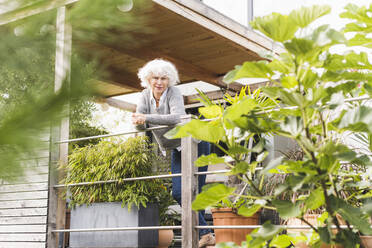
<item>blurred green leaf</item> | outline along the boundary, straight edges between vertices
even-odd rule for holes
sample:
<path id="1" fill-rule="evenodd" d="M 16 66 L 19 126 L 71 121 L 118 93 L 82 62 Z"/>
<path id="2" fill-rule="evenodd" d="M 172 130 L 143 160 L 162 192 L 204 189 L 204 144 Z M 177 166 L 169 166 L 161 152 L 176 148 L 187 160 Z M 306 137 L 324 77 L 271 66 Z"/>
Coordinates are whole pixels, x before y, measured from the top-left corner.
<path id="1" fill-rule="evenodd" d="M 289 201 L 279 200 L 275 199 L 272 203 L 276 208 L 281 218 L 287 219 L 292 217 L 296 217 L 300 215 L 301 213 L 300 205 L 299 203 L 293 204 L 293 203 Z"/>
<path id="2" fill-rule="evenodd" d="M 205 117 L 205 118 L 210 119 L 215 118 L 221 115 L 222 115 L 222 110 L 223 110 L 221 106 L 215 105 L 210 105 L 212 106 L 201 107 L 198 109 L 199 113 Z"/>
<path id="3" fill-rule="evenodd" d="M 314 5 L 310 7 L 302 7 L 299 9 L 294 10 L 290 12 L 289 17 L 294 23 L 296 25 L 302 28 L 306 27 L 307 26 L 315 20 L 325 15 L 330 13 L 331 9 L 330 6 L 326 5 Z"/>
<path id="4" fill-rule="evenodd" d="M 186 124 L 182 126 L 178 126 L 175 128 L 167 132 L 164 136 L 169 139 L 173 139 L 186 137 L 191 136 L 196 139 L 202 140 L 213 143 L 217 143 L 226 134 L 220 122 L 216 122 L 214 121 L 208 122 L 200 120 L 192 120 Z"/>
<path id="5" fill-rule="evenodd" d="M 291 245 L 294 239 L 289 236 L 284 234 L 282 235 L 276 236 L 271 240 L 270 245 L 278 248 L 285 248 Z"/>
<path id="6" fill-rule="evenodd" d="M 223 184 L 218 184 L 214 186 L 209 188 L 205 191 L 202 192 L 198 195 L 196 197 L 192 204 L 192 209 L 196 211 L 197 210 L 203 210 L 207 208 L 215 205 L 232 194 L 235 190 L 235 188 L 231 188 L 226 186 Z"/>
<path id="7" fill-rule="evenodd" d="M 249 217 L 253 216 L 256 212 L 260 210 L 262 206 L 259 204 L 255 204 L 249 207 L 245 207 L 247 206 L 243 205 L 240 207 L 239 207 L 238 211 L 238 215 L 243 215 L 241 216 Z"/>
<path id="8" fill-rule="evenodd" d="M 317 189 L 311 191 L 309 197 L 306 199 L 305 204 L 308 209 L 313 210 L 314 210 L 322 206 L 325 202 L 323 191 L 321 188 L 317 188 Z"/>
<path id="9" fill-rule="evenodd" d="M 195 162 L 195 166 L 200 167 L 208 165 L 211 165 L 223 163 L 225 162 L 225 159 L 221 157 L 219 157 L 214 153 L 207 155 L 203 155 L 198 158 Z"/>
<path id="10" fill-rule="evenodd" d="M 287 77 L 283 77 L 281 80 L 283 87 L 288 88 L 293 88 L 297 86 L 298 84 L 298 83 L 295 77 L 291 76 L 285 76 Z"/>
<path id="11" fill-rule="evenodd" d="M 282 42 L 289 40 L 293 38 L 295 33 L 299 27 L 294 23 L 292 19 L 285 15 L 282 15 L 278 13 L 272 13 L 271 15 L 260 17 L 255 18 L 253 22 L 251 22 L 251 26 L 255 29 L 260 31 L 275 41 Z"/>

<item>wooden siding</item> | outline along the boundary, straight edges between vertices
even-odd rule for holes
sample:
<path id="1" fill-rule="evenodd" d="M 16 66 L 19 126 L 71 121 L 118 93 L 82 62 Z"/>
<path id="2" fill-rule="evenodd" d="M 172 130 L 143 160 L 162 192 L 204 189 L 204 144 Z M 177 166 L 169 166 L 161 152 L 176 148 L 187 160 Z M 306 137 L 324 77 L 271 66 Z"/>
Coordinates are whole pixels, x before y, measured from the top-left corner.
<path id="1" fill-rule="evenodd" d="M 6 178 L 0 182 L 0 248 L 46 248 L 48 195 L 49 149 L 49 142 L 45 141 L 46 145 L 44 150 L 33 153 L 32 158 L 19 160 L 19 162 L 23 170 L 23 175 L 17 175 L 13 173 L 9 173 Z"/>

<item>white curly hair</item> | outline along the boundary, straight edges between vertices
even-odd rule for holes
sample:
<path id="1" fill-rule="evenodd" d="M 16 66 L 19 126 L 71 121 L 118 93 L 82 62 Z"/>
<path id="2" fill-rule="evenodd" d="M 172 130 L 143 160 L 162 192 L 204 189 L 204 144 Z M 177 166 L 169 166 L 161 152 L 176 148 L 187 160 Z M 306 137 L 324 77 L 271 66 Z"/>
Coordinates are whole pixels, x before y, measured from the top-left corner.
<path id="1" fill-rule="evenodd" d="M 168 87 L 176 85 L 179 81 L 179 77 L 178 72 L 175 66 L 170 62 L 163 59 L 155 59 L 148 62 L 141 68 L 139 70 L 137 75 L 141 81 L 141 86 L 145 88 L 149 88 L 150 86 L 149 80 L 152 75 L 168 76 L 169 82 Z"/>

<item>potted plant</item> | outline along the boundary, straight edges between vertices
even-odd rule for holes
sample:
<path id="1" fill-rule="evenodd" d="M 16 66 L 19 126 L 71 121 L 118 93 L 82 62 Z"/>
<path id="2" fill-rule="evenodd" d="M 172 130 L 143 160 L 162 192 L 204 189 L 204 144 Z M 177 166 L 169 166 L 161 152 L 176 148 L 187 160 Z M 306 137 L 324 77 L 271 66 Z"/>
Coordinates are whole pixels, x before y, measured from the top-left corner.
<path id="1" fill-rule="evenodd" d="M 258 196 L 250 207 L 237 211 L 249 216 L 263 208 L 275 208 L 282 219 L 298 218 L 311 228 L 315 234 L 312 244 L 317 247 L 322 243 L 347 247 L 355 247 L 361 244 L 359 232 L 371 236 L 372 230 L 368 221 L 370 209 L 355 207 L 342 193 L 354 187 L 357 196 L 371 195 L 371 178 L 362 184 L 355 185 L 341 167 L 346 163 L 360 166 L 365 172 L 372 164 L 370 156 L 371 142 L 368 153 L 354 150 L 342 139 L 343 135 L 352 132 L 366 133 L 370 138 L 372 134 L 372 107 L 345 103 L 345 99 L 350 98 L 347 102 L 359 100 L 358 96 L 372 95 L 372 66 L 366 53 L 349 51 L 337 55 L 330 49 L 337 45 L 369 45 L 371 40 L 366 36 L 371 25 L 370 9 L 349 4 L 343 16 L 356 21 L 347 25 L 344 31 L 352 31 L 358 33 L 352 39 L 346 39 L 343 33 L 332 29 L 327 25 L 320 26 L 314 30 L 306 29 L 309 23 L 330 12 L 329 6 L 314 6 L 292 11 L 289 15 L 275 14 L 255 19 L 251 26 L 263 33 L 276 42 L 281 43 L 284 50 L 281 54 L 268 54 L 265 60 L 246 62 L 227 74 L 224 79 L 227 83 L 243 78 L 263 78 L 271 82 L 267 86 L 245 96 L 225 109 L 218 105 L 209 102 L 198 111 L 207 118 L 214 119 L 209 122 L 194 120 L 169 132 L 168 135 L 177 138 L 190 136 L 217 144 L 221 141 L 227 144 L 223 151 L 233 159 L 233 164 L 213 154 L 201 159 L 204 164 L 224 163 L 232 169 L 230 173 L 240 177 L 256 192 Z M 300 146 L 304 154 L 300 161 L 281 157 L 272 160 L 260 171 L 256 170 L 258 163 L 268 155 L 258 142 L 251 150 L 245 145 L 251 136 L 273 134 L 291 139 Z M 247 236 L 247 241 L 244 247 L 262 247 L 266 245 L 278 247 L 286 247 L 297 241 L 292 237 L 282 233 L 282 228 L 266 222 L 261 228 Z M 193 204 L 194 209 L 200 209 L 211 206 L 232 194 L 236 189 L 220 185 L 208 188 L 208 193 L 200 193 Z M 252 175 L 266 175 L 270 173 L 281 173 L 288 174 L 283 184 L 278 186 L 272 196 L 265 195 L 259 184 L 254 181 Z M 305 213 L 324 208 L 323 226 L 315 226 L 304 218 Z M 243 159 L 252 150 L 258 151 L 257 161 L 248 162 Z M 299 195 L 294 201 L 280 198 L 284 191 Z M 342 228 L 342 224 L 338 215 L 345 221 L 346 228 Z M 338 231 L 331 231 L 334 225 Z"/>
<path id="2" fill-rule="evenodd" d="M 97 144 L 75 149 L 69 156 L 69 162 L 66 166 L 67 176 L 64 181 L 65 184 L 117 180 L 117 182 L 76 186 L 72 186 L 68 188 L 67 196 L 71 213 L 71 228 L 107 228 L 131 226 L 154 226 L 159 224 L 158 201 L 163 189 L 159 180 L 120 181 L 121 179 L 154 175 L 153 166 L 157 162 L 157 157 L 148 143 L 146 137 L 138 136 L 127 140 L 115 139 L 101 141 Z M 70 247 L 152 247 L 157 244 L 158 234 L 156 230 L 139 231 L 70 233 Z"/>
<path id="3" fill-rule="evenodd" d="M 171 188 L 167 186 L 166 182 L 162 186 L 162 190 L 159 196 L 159 208 L 160 226 L 173 226 L 181 224 L 181 215 L 169 206 L 172 206 L 178 204 L 174 199 L 171 194 Z M 162 248 L 169 247 L 172 243 L 174 236 L 173 229 L 160 229 L 159 232 L 158 244 L 157 248 Z"/>
<path id="4" fill-rule="evenodd" d="M 228 225 L 260 225 L 260 218 L 259 213 L 255 213 L 251 216 L 247 216 L 239 215 L 238 210 L 241 206 L 245 204 L 245 200 L 241 199 L 236 202 L 232 202 L 230 199 L 225 199 L 211 209 L 213 220 L 213 224 L 217 226 Z M 242 242 L 246 240 L 246 235 L 252 232 L 254 229 L 216 229 L 214 230 L 216 241 L 216 243 L 227 242 L 231 241 L 237 244 L 241 244 Z"/>

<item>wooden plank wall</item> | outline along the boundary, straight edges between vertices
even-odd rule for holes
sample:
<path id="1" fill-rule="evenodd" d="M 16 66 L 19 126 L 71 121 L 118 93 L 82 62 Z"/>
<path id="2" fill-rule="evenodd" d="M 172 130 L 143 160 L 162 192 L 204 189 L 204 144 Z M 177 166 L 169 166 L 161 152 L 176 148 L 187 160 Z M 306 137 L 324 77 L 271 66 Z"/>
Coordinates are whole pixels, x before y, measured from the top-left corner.
<path id="1" fill-rule="evenodd" d="M 26 159 L 20 160 L 21 165 L 24 169 L 24 176 L 10 174 L 7 180 L 0 181 L 0 248 L 46 248 L 47 224 L 48 191 L 49 163 L 49 141 L 45 141 L 45 148 L 33 156 Z"/>

